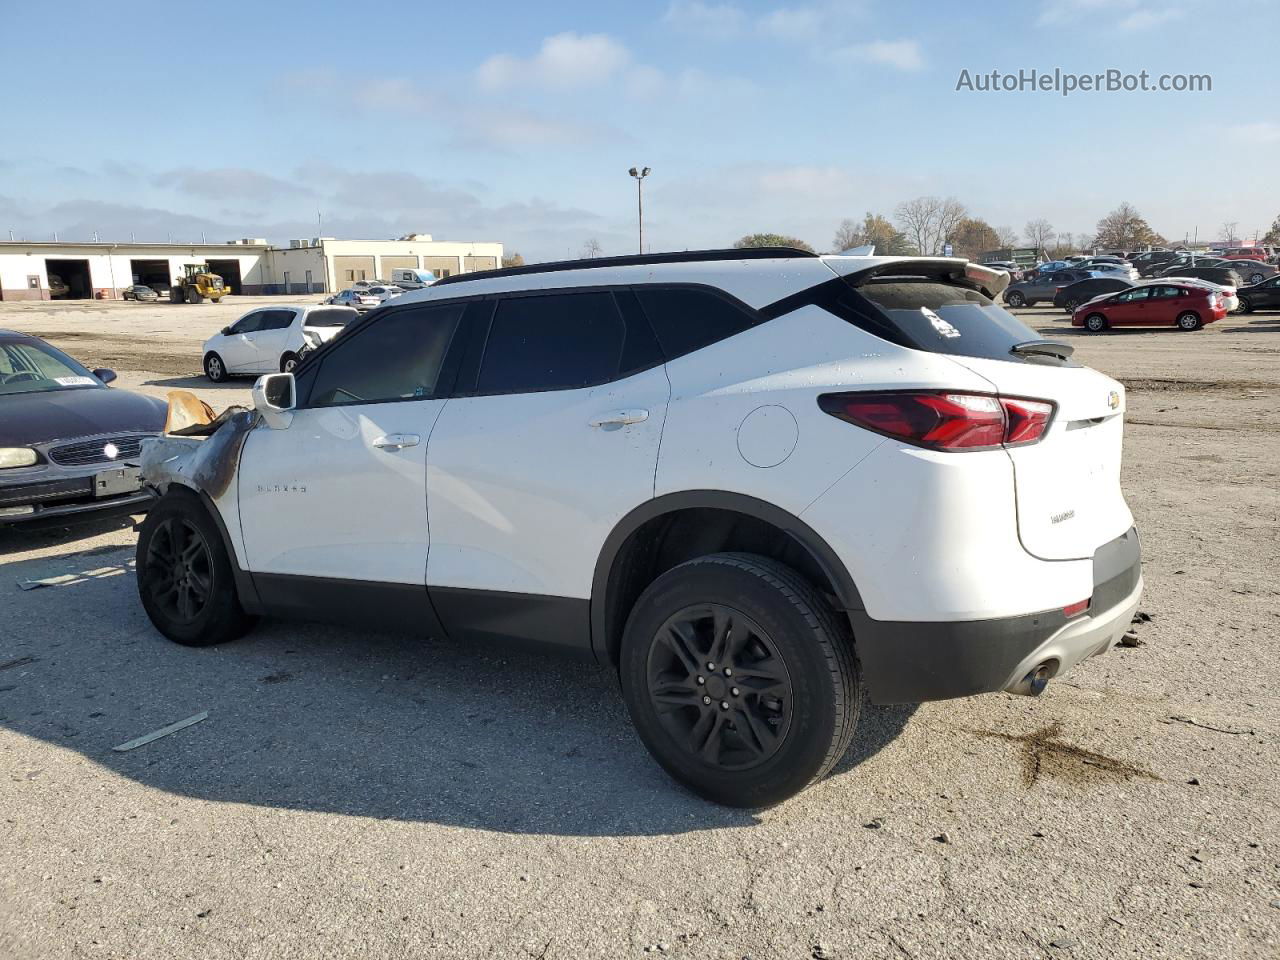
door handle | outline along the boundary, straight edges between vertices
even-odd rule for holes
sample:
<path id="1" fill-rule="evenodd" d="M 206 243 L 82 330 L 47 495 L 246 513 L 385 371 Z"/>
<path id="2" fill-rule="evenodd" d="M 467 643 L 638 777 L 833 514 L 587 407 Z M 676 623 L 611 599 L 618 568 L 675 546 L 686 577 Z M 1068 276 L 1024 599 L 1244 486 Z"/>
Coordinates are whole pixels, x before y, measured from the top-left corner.
<path id="1" fill-rule="evenodd" d="M 648 419 L 649 412 L 643 408 L 618 411 L 598 417 L 588 422 L 591 427 L 601 427 L 619 425 L 628 425 L 642 422 Z"/>
<path id="2" fill-rule="evenodd" d="M 396 433 L 382 436 L 373 441 L 372 445 L 377 448 L 387 450 L 397 450 L 418 445 L 421 440 L 420 436 L 415 434 L 402 434 Z"/>

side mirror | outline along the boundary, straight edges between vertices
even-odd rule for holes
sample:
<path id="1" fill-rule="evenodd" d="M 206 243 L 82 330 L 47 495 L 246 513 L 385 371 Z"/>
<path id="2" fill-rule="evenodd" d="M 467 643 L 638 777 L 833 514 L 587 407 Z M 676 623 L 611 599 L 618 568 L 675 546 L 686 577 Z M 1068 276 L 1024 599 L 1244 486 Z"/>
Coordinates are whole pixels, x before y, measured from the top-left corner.
<path id="1" fill-rule="evenodd" d="M 254 407 L 271 429 L 286 429 L 291 425 L 296 399 L 296 387 L 294 375 L 290 373 L 278 373 L 261 376 L 255 383 L 252 392 Z"/>
<path id="2" fill-rule="evenodd" d="M 117 374 L 112 370 L 108 368 L 97 368 L 92 371 L 93 375 L 105 384 L 110 383 L 117 379 Z"/>
<path id="3" fill-rule="evenodd" d="M 224 336 L 228 336 L 232 334 L 232 329 L 230 325 L 229 325 L 221 329 L 220 334 Z"/>

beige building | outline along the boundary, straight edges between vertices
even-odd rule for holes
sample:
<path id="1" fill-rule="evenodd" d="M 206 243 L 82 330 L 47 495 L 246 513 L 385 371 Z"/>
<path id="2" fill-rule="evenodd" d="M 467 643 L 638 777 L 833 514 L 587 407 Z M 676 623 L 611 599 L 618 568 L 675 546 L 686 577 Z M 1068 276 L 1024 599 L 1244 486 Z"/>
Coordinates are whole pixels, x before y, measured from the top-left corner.
<path id="1" fill-rule="evenodd" d="M 503 254 L 502 243 L 437 241 L 420 234 L 400 240 L 345 240 L 317 238 L 290 241 L 289 246 L 274 246 L 259 238 L 246 238 L 222 244 L 88 243 L 0 242 L 0 300 L 41 299 L 116 299 L 132 284 L 141 284 L 165 291 L 187 264 L 205 264 L 226 281 L 234 294 L 288 294 L 338 292 L 359 280 L 388 279 L 396 266 L 429 269 L 439 277 L 500 267 Z"/>

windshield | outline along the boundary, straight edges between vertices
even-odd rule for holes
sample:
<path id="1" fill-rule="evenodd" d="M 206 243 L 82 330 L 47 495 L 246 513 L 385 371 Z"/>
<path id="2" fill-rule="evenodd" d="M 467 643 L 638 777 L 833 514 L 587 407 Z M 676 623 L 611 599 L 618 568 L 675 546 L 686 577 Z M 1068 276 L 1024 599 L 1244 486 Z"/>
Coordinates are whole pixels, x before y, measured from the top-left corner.
<path id="1" fill-rule="evenodd" d="M 306 314 L 304 325 L 311 327 L 343 327 L 359 314 L 349 308 L 329 308 L 327 309 L 315 309 Z"/>
<path id="2" fill-rule="evenodd" d="M 102 386 L 101 382 L 90 374 L 88 370 L 66 355 L 45 344 L 31 341 L 0 340 L 0 396 L 15 394 Z"/>

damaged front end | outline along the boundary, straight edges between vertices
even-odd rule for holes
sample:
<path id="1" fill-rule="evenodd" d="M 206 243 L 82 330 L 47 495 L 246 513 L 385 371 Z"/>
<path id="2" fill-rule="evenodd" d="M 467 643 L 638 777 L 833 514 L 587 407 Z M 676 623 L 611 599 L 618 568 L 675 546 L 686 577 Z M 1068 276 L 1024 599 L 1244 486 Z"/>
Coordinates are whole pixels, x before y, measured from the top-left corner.
<path id="1" fill-rule="evenodd" d="M 215 416 L 211 408 L 188 391 L 174 391 L 169 394 L 169 408 L 164 435 L 144 441 L 140 452 L 142 479 L 145 485 L 163 496 L 174 483 L 206 495 L 219 507 L 230 491 L 234 497 L 233 483 L 245 441 L 250 431 L 256 427 L 260 417 L 256 411 L 234 405 Z"/>

